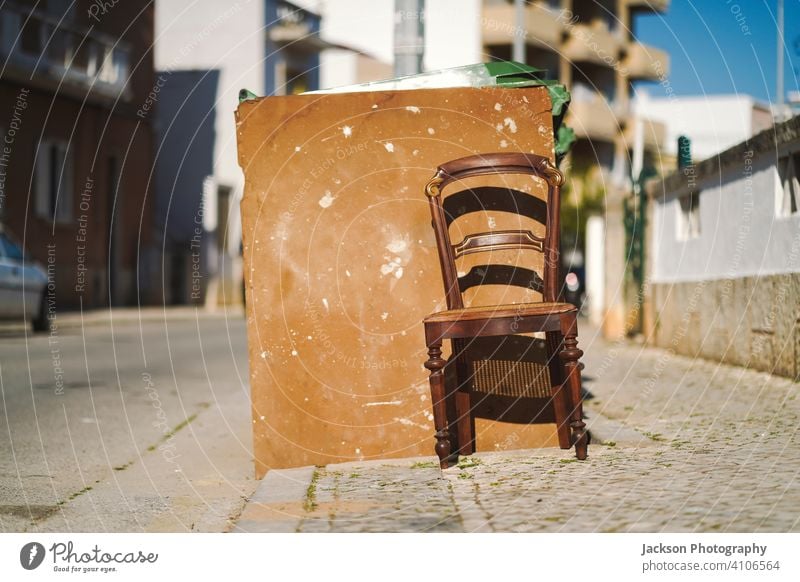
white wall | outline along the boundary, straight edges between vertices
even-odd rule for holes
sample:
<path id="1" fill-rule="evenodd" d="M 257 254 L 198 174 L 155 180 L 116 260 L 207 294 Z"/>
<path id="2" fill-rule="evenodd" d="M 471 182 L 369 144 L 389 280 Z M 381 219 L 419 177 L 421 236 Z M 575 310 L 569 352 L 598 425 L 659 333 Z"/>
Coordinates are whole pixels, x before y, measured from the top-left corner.
<path id="1" fill-rule="evenodd" d="M 356 84 L 358 75 L 357 68 L 357 55 L 353 52 L 348 50 L 328 49 L 323 52 L 320 57 L 320 88 L 324 89 Z"/>
<path id="2" fill-rule="evenodd" d="M 694 239 L 684 241 L 676 240 L 677 223 L 680 206 L 678 199 L 672 198 L 664 202 L 656 201 L 654 207 L 651 244 L 653 261 L 653 283 L 709 280 L 797 272 L 800 260 L 797 254 L 790 256 L 793 245 L 797 250 L 800 243 L 800 214 L 789 217 L 776 217 L 775 204 L 777 175 L 774 152 L 752 159 L 752 167 L 745 159 L 725 169 L 721 180 L 718 176 L 698 182 L 700 189 L 700 236 Z"/>
<path id="3" fill-rule="evenodd" d="M 432 70 L 482 62 L 480 21 L 482 4 L 480 0 L 426 0 L 426 16 L 424 70 Z M 393 63 L 394 0 L 322 0 L 320 9 L 323 19 L 321 36 L 326 40 L 358 49 L 382 61 Z"/>
<path id="4" fill-rule="evenodd" d="M 634 101 L 635 112 L 644 118 L 664 123 L 667 130 L 665 149 L 667 154 L 673 156 L 677 154 L 677 138 L 681 135 L 685 135 L 691 139 L 692 157 L 695 161 L 703 160 L 721 152 L 745 140 L 758 132 L 758 128 L 753 129 L 753 110 L 757 103 L 752 97 L 745 95 L 718 95 L 672 98 L 652 98 L 641 92 Z"/>
<path id="5" fill-rule="evenodd" d="M 321 37 L 327 41 L 344 45 L 359 50 L 384 62 L 391 63 L 393 60 L 394 0 L 323 0 L 320 11 L 322 16 Z"/>
<path id="6" fill-rule="evenodd" d="M 483 62 L 481 31 L 482 2 L 478 0 L 427 0 L 426 5 L 427 12 L 426 25 L 426 45 L 425 66 L 426 70 L 433 70 Z"/>

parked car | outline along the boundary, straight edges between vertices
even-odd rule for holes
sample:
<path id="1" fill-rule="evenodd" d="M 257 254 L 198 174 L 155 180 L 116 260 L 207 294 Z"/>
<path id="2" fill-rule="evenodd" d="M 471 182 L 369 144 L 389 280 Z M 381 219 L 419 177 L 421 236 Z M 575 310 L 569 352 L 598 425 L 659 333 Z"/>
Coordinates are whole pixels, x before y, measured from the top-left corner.
<path id="1" fill-rule="evenodd" d="M 41 266 L 25 258 L 25 254 L 22 248 L 9 233 L 0 230 L 0 319 L 7 320 L 21 320 L 32 321 L 33 331 L 44 331 L 48 328 L 47 307 L 45 293 L 47 282 L 47 274 Z"/>

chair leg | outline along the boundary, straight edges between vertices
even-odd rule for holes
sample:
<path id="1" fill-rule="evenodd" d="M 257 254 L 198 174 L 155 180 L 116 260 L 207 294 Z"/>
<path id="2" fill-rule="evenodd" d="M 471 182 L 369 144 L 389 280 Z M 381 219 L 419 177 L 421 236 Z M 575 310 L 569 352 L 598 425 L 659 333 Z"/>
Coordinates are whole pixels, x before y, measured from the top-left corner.
<path id="1" fill-rule="evenodd" d="M 561 330 L 564 337 L 564 343 L 559 355 L 564 364 L 565 376 L 565 383 L 570 390 L 572 403 L 571 420 L 570 426 L 572 430 L 572 441 L 575 445 L 576 457 L 582 461 L 587 457 L 588 437 L 583 419 L 582 406 L 580 367 L 579 360 L 583 353 L 577 346 L 577 322 L 575 313 L 571 313 L 561 316 Z"/>
<path id="2" fill-rule="evenodd" d="M 570 431 L 570 416 L 568 412 L 571 408 L 569 393 L 565 390 L 562 376 L 561 363 L 558 356 L 561 343 L 561 336 L 556 332 L 546 332 L 546 339 L 548 364 L 552 389 L 551 396 L 560 449 L 567 449 L 571 448 Z"/>
<path id="3" fill-rule="evenodd" d="M 441 342 L 428 345 L 428 359 L 423 366 L 432 372 L 429 379 L 430 383 L 436 439 L 435 451 L 439 459 L 440 467 L 445 470 L 448 466 L 451 447 L 447 420 L 446 395 L 443 369 L 446 362 L 441 356 Z"/>
<path id="4" fill-rule="evenodd" d="M 462 455 L 471 455 L 474 451 L 474 434 L 473 421 L 471 417 L 471 406 L 470 393 L 462 390 L 458 390 L 455 395 L 456 402 L 458 439 L 459 439 L 459 453 Z"/>
<path id="5" fill-rule="evenodd" d="M 471 385 L 471 380 L 469 376 L 469 367 L 463 356 L 464 344 L 464 339 L 457 339 L 452 341 L 453 347 L 453 359 L 455 366 L 456 385 L 452 395 L 454 399 L 455 421 L 448 426 L 455 428 L 458 446 L 458 453 L 462 455 L 471 455 L 474 451 L 474 436 L 473 421 L 471 415 L 471 401 L 470 397 Z"/>

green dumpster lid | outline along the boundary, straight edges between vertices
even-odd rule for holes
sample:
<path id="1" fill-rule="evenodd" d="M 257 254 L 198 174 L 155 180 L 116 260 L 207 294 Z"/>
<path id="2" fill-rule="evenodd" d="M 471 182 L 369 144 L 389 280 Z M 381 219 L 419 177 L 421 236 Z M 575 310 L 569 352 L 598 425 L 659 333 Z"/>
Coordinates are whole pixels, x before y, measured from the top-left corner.
<path id="1" fill-rule="evenodd" d="M 561 117 L 570 99 L 569 93 L 564 86 L 555 81 L 545 79 L 546 70 L 512 61 L 494 61 L 496 62 L 474 64 L 428 72 L 410 76 L 307 92 L 311 94 L 318 94 L 388 90 L 404 90 L 432 88 L 481 87 L 491 86 L 518 87 L 545 86 L 550 94 L 554 117 Z"/>

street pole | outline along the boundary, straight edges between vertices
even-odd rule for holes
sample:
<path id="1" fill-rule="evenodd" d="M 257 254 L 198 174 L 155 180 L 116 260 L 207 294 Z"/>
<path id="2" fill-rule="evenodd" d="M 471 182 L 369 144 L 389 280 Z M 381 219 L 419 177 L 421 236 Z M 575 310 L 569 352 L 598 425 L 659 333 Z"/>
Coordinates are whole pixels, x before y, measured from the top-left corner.
<path id="1" fill-rule="evenodd" d="M 777 13 L 778 26 L 777 47 L 777 77 L 776 81 L 777 107 L 776 115 L 777 121 L 783 121 L 784 117 L 784 4 L 783 0 L 778 0 Z"/>
<path id="2" fill-rule="evenodd" d="M 395 0 L 394 60 L 394 74 L 399 77 L 417 74 L 421 72 L 424 49 L 424 0 Z"/>
<path id="3" fill-rule="evenodd" d="M 525 11 L 525 0 L 515 0 L 515 26 L 513 38 L 512 60 L 524 64 L 526 59 L 525 50 L 526 46 Z"/>
<path id="4" fill-rule="evenodd" d="M 644 125 L 643 116 L 646 109 L 645 104 L 648 98 L 647 92 L 642 91 L 636 94 L 634 117 L 634 130 L 633 149 L 631 163 L 631 176 L 634 193 L 638 195 L 638 184 L 639 178 L 644 166 Z"/>

